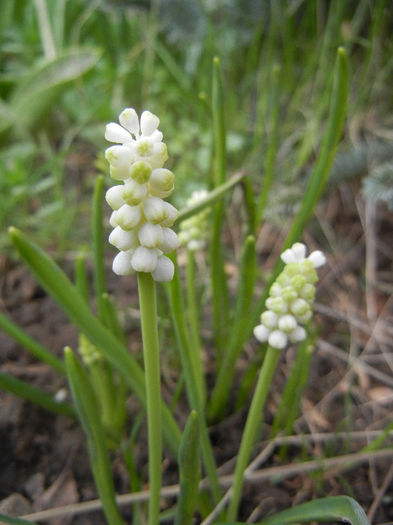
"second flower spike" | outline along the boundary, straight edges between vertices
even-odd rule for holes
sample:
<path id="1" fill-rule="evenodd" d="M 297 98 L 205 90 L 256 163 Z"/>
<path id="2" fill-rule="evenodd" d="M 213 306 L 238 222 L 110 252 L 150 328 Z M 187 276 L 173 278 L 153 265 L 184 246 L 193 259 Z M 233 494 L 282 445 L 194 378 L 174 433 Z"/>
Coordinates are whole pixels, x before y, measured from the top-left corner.
<path id="1" fill-rule="evenodd" d="M 178 247 L 178 239 L 176 233 L 170 228 L 178 217 L 177 209 L 162 199 L 172 194 L 174 177 L 173 173 L 163 167 L 167 159 L 167 148 L 163 140 L 163 134 L 158 130 L 159 118 L 148 111 L 143 112 L 140 119 L 133 108 L 126 108 L 119 116 L 119 123 L 109 123 L 106 127 L 105 136 L 107 140 L 117 144 L 106 149 L 105 156 L 109 163 L 111 177 L 120 183 L 110 188 L 106 194 L 106 199 L 113 212 L 110 219 L 110 224 L 114 229 L 109 237 L 109 242 L 121 251 L 114 259 L 112 269 L 117 275 L 129 275 L 136 271 L 141 272 L 150 272 L 156 281 L 170 281 L 173 277 L 174 269 L 173 262 L 165 255 Z"/>

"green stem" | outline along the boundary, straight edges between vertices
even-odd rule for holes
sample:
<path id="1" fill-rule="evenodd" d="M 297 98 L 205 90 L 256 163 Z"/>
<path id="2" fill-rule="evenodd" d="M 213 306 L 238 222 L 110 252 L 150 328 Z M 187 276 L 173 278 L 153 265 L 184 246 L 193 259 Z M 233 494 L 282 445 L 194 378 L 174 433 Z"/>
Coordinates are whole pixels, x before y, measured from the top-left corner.
<path id="1" fill-rule="evenodd" d="M 206 385 L 204 379 L 200 340 L 199 333 L 199 317 L 196 303 L 195 278 L 195 255 L 193 251 L 187 249 L 186 282 L 187 280 L 187 300 L 190 328 L 191 342 L 193 349 L 191 356 L 193 360 L 193 365 L 195 372 L 199 394 L 203 407 L 206 401 Z"/>
<path id="2" fill-rule="evenodd" d="M 261 425 L 261 416 L 263 409 L 277 364 L 280 357 L 280 351 L 269 346 L 264 360 L 250 408 L 240 446 L 232 488 L 232 495 L 230 504 L 228 510 L 227 521 L 235 521 L 237 514 L 244 482 L 244 473 L 247 467 L 254 443 L 256 438 L 257 432 Z"/>
<path id="3" fill-rule="evenodd" d="M 158 337 L 156 295 L 155 283 L 150 273 L 138 272 L 138 285 L 140 306 L 143 347 L 145 370 L 146 392 L 146 399 L 148 427 L 149 473 L 150 496 L 149 501 L 149 525 L 156 525 L 159 521 L 161 478 L 162 444 L 161 411 L 160 371 Z"/>
<path id="4" fill-rule="evenodd" d="M 94 281 L 95 293 L 98 306 L 99 318 L 102 319 L 102 314 L 101 297 L 106 291 L 106 280 L 104 260 L 104 254 L 105 250 L 104 245 L 103 207 L 103 176 L 98 176 L 95 187 L 93 200 L 92 219 L 93 243 Z"/>

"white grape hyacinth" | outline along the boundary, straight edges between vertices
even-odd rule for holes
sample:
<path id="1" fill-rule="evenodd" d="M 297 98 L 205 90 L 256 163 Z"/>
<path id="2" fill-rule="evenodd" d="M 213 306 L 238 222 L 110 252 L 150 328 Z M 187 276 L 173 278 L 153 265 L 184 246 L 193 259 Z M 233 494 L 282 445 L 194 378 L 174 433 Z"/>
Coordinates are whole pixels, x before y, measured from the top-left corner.
<path id="1" fill-rule="evenodd" d="M 154 280 L 167 282 L 173 279 L 174 265 L 166 255 L 178 247 L 179 241 L 176 233 L 171 228 L 179 215 L 176 208 L 164 200 L 174 191 L 174 176 L 171 171 L 163 167 L 168 157 L 166 144 L 162 142 L 163 134 L 158 130 L 159 118 L 148 111 L 143 111 L 140 120 L 134 108 L 126 108 L 119 115 L 119 123 L 107 123 L 105 134 L 107 140 L 117 144 L 105 150 L 105 156 L 109 163 L 111 177 L 120 183 L 108 189 L 105 199 L 113 211 L 109 222 L 113 228 L 108 241 L 120 251 L 113 260 L 112 270 L 118 275 L 130 275 L 135 272 L 150 272 Z"/>
<path id="2" fill-rule="evenodd" d="M 281 258 L 286 265 L 270 289 L 269 296 L 266 302 L 267 309 L 260 316 L 261 323 L 254 328 L 254 335 L 261 342 L 267 342 L 272 347 L 280 350 L 285 348 L 289 342 L 296 343 L 306 339 L 306 332 L 304 325 L 312 318 L 312 307 L 316 289 L 315 284 L 318 279 L 316 269 L 322 266 L 327 261 L 322 251 L 314 251 L 306 258 L 306 246 L 301 243 L 295 243 L 291 248 L 286 250 L 281 254 Z"/>
<path id="3" fill-rule="evenodd" d="M 205 247 L 208 234 L 207 218 L 210 210 L 206 208 L 181 222 L 180 228 L 179 239 L 181 244 L 187 247 L 187 249 L 193 252 L 199 251 Z M 186 202 L 187 207 L 197 204 L 208 196 L 208 191 L 205 189 L 193 191 L 190 197 Z"/>

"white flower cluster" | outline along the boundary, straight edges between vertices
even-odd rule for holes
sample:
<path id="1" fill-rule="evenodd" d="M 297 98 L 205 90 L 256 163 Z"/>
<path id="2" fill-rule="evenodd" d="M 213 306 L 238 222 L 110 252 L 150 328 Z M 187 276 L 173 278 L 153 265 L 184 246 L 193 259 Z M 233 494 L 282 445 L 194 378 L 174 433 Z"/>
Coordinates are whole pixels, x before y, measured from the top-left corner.
<path id="1" fill-rule="evenodd" d="M 318 279 L 316 269 L 324 264 L 326 260 L 324 254 L 320 251 L 314 251 L 306 259 L 306 246 L 301 243 L 296 243 L 280 255 L 286 265 L 270 289 L 270 295 L 266 302 L 267 309 L 260 315 L 261 324 L 254 328 L 254 335 L 261 342 L 268 342 L 270 346 L 279 349 L 284 349 L 289 340 L 294 343 L 302 341 L 306 338 L 306 332 L 303 326 L 312 318 L 312 307 L 315 294 L 315 284 Z"/>
<path id="2" fill-rule="evenodd" d="M 120 251 L 114 259 L 112 269 L 118 275 L 129 275 L 135 272 L 151 272 L 155 281 L 169 281 L 173 278 L 174 268 L 172 261 L 164 255 L 176 249 L 179 243 L 177 235 L 171 228 L 178 216 L 178 212 L 174 206 L 163 200 L 171 194 L 174 188 L 174 173 L 162 167 L 168 158 L 166 145 L 162 142 L 163 134 L 158 130 L 159 118 L 148 111 L 143 111 L 140 120 L 134 108 L 126 108 L 119 116 L 120 125 L 116 123 L 110 123 L 106 126 L 105 137 L 108 141 L 118 144 L 107 148 L 105 156 L 110 165 L 110 174 L 113 179 L 123 182 L 110 188 L 106 194 L 106 199 L 113 211 L 109 222 L 113 228 L 108 241 Z"/>
<path id="3" fill-rule="evenodd" d="M 206 238 L 208 234 L 207 219 L 210 210 L 206 207 L 205 209 L 185 220 L 180 225 L 179 241 L 182 245 L 186 246 L 189 251 L 197 251 L 203 249 L 206 243 Z M 201 190 L 197 191 L 194 191 L 186 202 L 187 207 L 195 205 L 206 198 L 208 194 L 208 190 Z"/>

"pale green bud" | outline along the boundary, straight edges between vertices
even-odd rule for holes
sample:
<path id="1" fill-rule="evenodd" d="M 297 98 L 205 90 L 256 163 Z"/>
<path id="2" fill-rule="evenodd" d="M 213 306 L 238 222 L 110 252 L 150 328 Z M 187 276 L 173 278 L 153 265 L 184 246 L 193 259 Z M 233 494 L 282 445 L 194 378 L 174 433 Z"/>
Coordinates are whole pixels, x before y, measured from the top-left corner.
<path id="1" fill-rule="evenodd" d="M 277 314 L 281 314 L 286 313 L 288 308 L 287 304 L 283 299 L 282 297 L 269 297 L 266 301 L 266 305 L 268 309 Z"/>
<path id="2" fill-rule="evenodd" d="M 282 288 L 281 296 L 287 303 L 291 302 L 295 299 L 297 298 L 297 293 L 294 289 L 293 287 L 289 286 Z"/>
<path id="3" fill-rule="evenodd" d="M 291 311 L 296 317 L 305 315 L 307 312 L 311 311 L 311 308 L 308 302 L 303 299 L 299 298 L 294 300 L 290 307 Z"/>
<path id="4" fill-rule="evenodd" d="M 137 183 L 135 180 L 130 180 L 124 184 L 122 193 L 122 197 L 125 202 L 126 203 L 131 206 L 136 206 L 142 202 L 145 198 L 147 194 L 147 189 L 145 185 Z"/>
<path id="5" fill-rule="evenodd" d="M 130 177 L 134 180 L 139 184 L 144 184 L 149 181 L 150 176 L 152 172 L 151 166 L 147 162 L 141 161 L 137 161 L 132 164 L 130 171 Z"/>

